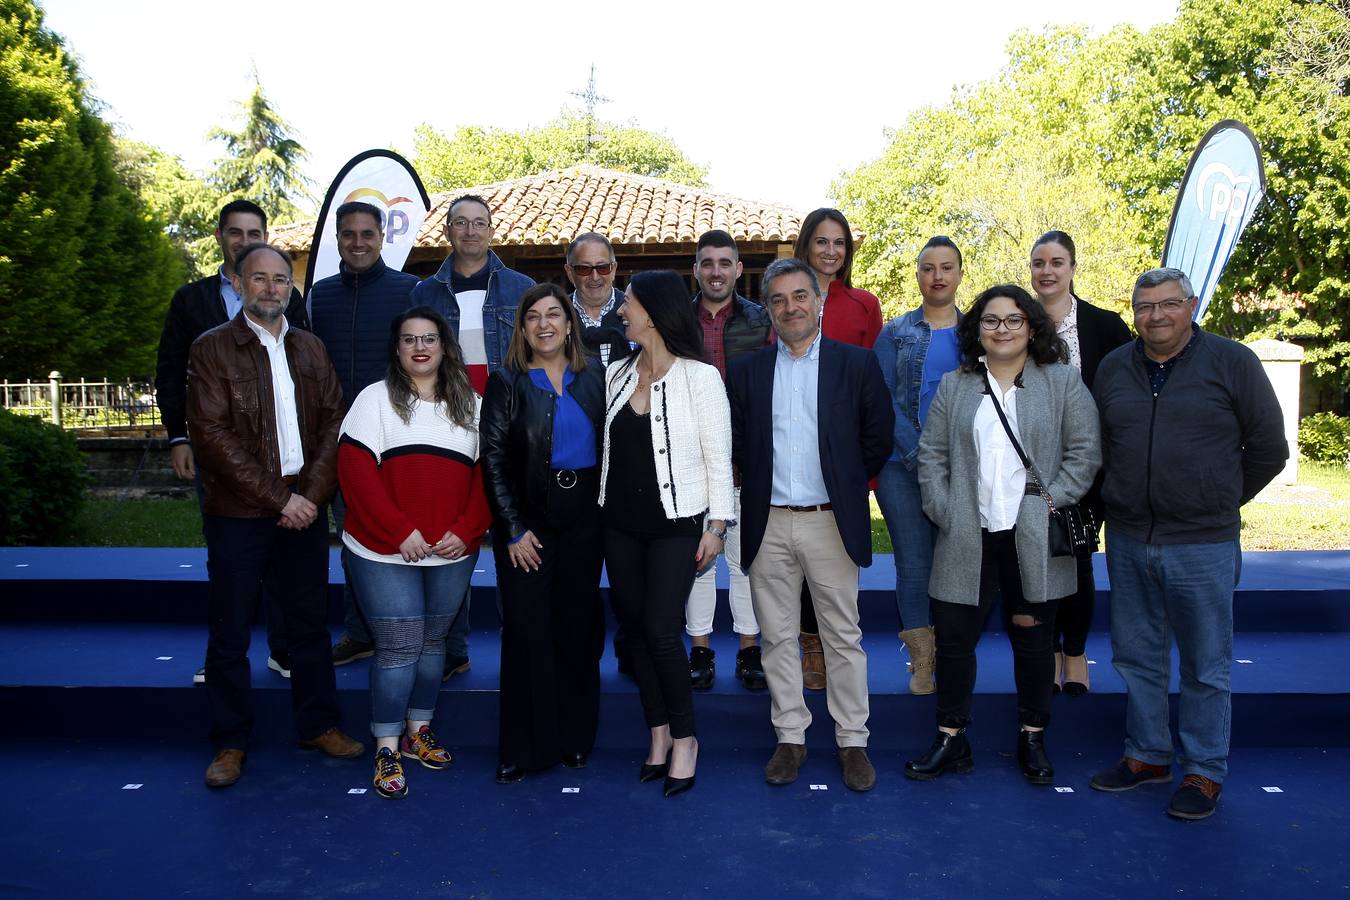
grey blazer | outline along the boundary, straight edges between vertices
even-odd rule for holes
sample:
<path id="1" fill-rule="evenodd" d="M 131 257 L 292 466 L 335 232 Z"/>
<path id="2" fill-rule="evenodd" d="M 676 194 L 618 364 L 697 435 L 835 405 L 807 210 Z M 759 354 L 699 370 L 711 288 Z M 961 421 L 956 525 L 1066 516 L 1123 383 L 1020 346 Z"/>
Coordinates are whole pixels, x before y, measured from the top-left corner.
<path id="1" fill-rule="evenodd" d="M 978 605 L 982 546 L 978 497 L 979 461 L 974 439 L 974 418 L 987 389 L 983 367 L 977 372 L 952 371 L 943 377 L 922 431 L 918 459 L 918 479 L 925 513 L 938 527 L 929 591 L 936 600 L 969 605 Z M 1079 502 L 1092 483 L 1102 461 L 1097 407 L 1077 371 L 1066 363 L 1041 366 L 1029 362 L 1021 376 L 1021 390 L 1017 396 L 1018 439 L 1057 505 Z M 1073 557 L 1050 558 L 1047 535 L 1049 515 L 1045 501 L 1039 495 L 1023 497 L 1016 522 L 1016 544 L 1024 594 L 1027 601 L 1040 602 L 1069 595 L 1076 591 L 1076 565 Z"/>

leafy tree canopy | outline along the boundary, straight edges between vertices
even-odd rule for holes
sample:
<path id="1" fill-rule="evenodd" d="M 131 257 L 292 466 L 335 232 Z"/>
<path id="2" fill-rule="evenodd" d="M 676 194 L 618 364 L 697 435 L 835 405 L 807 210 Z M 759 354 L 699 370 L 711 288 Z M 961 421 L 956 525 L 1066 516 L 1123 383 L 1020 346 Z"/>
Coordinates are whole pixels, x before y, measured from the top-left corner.
<path id="1" fill-rule="evenodd" d="M 167 299 L 186 273 L 158 218 L 121 179 L 111 129 L 97 116 L 97 106 L 60 38 L 44 27 L 41 11 L 29 0 L 0 0 L 0 375 L 10 378 L 42 378 L 53 368 L 69 375 L 122 377 L 151 371 L 156 337 Z"/>
<path id="2" fill-rule="evenodd" d="M 293 135 L 291 127 L 270 103 L 255 71 L 253 91 L 241 104 L 243 123 L 238 132 L 218 127 L 208 132 L 208 138 L 224 142 L 227 155 L 217 160 L 211 183 L 228 200 L 243 198 L 252 200 L 269 213 L 269 224 L 288 222 L 303 216 L 295 201 L 312 203 L 311 182 L 301 169 L 309 153 Z"/>
<path id="3" fill-rule="evenodd" d="M 566 111 L 545 126 L 516 131 L 462 125 L 449 138 L 426 123 L 415 131 L 413 163 L 430 190 L 450 190 L 530 175 L 583 163 L 699 186 L 705 185 L 706 167 L 690 161 L 669 137 L 644 130 L 633 123 L 597 122 L 588 145 L 588 119 L 575 111 Z"/>
<path id="4" fill-rule="evenodd" d="M 1263 146 L 1269 191 L 1224 274 L 1205 326 L 1236 337 L 1269 335 L 1303 342 L 1327 404 L 1343 406 L 1350 378 L 1350 252 L 1344 223 L 1350 219 L 1350 112 L 1347 102 L 1350 1 L 1302 2 L 1295 0 L 1183 0 L 1177 18 L 1142 34 L 1125 26 L 1095 37 L 1082 28 L 1056 27 L 1011 38 L 1005 67 L 991 80 L 956 90 L 948 103 L 911 114 L 881 157 L 846 174 L 833 188 L 840 204 L 868 235 L 853 271 L 860 284 L 877 292 L 892 315 L 919 301 L 913 275 L 916 253 L 931 234 L 948 233 L 967 252 L 966 297 L 1000 279 L 1026 283 L 1030 243 L 1050 227 L 1069 231 L 1079 247 L 1078 294 L 1123 310 L 1135 275 L 1157 263 L 1185 166 L 1202 135 L 1218 120 L 1234 117 L 1251 127 Z"/>

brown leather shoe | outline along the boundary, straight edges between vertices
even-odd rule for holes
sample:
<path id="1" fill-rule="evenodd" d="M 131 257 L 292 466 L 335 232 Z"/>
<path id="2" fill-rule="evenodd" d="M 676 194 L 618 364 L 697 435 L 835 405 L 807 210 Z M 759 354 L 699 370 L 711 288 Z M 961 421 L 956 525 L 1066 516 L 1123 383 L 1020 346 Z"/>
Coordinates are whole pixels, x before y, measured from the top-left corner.
<path id="1" fill-rule="evenodd" d="M 237 782 L 241 776 L 242 766 L 246 758 L 246 754 L 244 750 L 227 748 L 218 751 L 205 773 L 205 782 L 208 787 L 215 788 L 221 788 L 230 786 Z"/>
<path id="2" fill-rule="evenodd" d="M 837 752 L 842 771 L 844 783 L 849 789 L 860 792 L 870 791 L 875 785 L 876 779 L 875 770 L 868 757 L 865 748 L 859 747 L 840 747 Z"/>
<path id="3" fill-rule="evenodd" d="M 793 783 L 798 778 L 798 770 L 807 758 L 807 751 L 805 746 L 801 744 L 778 743 L 774 753 L 764 770 L 766 782 L 771 785 L 780 786 Z"/>
<path id="4" fill-rule="evenodd" d="M 826 673 L 823 649 L 819 635 L 802 632 L 800 636 L 802 655 L 803 684 L 806 689 L 815 691 L 824 690 L 826 686 Z"/>
<path id="5" fill-rule="evenodd" d="M 331 757 L 345 759 L 350 759 L 362 756 L 365 751 L 364 745 L 341 732 L 335 725 L 315 738 L 307 740 L 301 740 L 297 743 L 302 749 L 313 750 L 319 750 Z"/>

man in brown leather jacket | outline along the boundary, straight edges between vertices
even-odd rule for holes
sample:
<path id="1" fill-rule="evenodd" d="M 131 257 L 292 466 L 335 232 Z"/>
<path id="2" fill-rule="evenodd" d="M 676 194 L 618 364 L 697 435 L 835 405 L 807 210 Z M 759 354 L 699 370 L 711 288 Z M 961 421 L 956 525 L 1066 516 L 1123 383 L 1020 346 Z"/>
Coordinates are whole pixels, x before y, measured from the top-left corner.
<path id="1" fill-rule="evenodd" d="M 327 503 L 335 492 L 337 440 L 342 418 L 339 382 L 321 341 L 308 332 L 291 328 L 282 313 L 293 281 L 289 256 L 265 244 L 252 244 L 237 254 L 234 281 L 244 305 L 232 321 L 209 330 L 193 343 L 189 357 L 188 430 L 204 476 L 203 528 L 208 547 L 209 625 L 206 671 L 216 755 L 206 773 L 207 786 L 226 787 L 239 779 L 253 720 L 248 650 L 260 579 L 270 568 L 280 597 L 291 652 L 293 712 L 301 746 L 346 759 L 362 755 L 365 747 L 338 730 L 339 708 L 326 625 L 328 556 Z"/>

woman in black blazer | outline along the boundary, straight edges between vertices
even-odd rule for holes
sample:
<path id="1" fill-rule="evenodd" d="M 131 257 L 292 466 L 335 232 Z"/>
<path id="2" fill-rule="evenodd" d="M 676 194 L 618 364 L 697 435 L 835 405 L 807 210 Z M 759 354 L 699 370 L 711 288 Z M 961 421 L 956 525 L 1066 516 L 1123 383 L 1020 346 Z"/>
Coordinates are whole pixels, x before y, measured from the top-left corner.
<path id="1" fill-rule="evenodd" d="M 602 549 L 598 504 L 600 428 L 604 413 L 604 384 L 599 361 L 584 354 L 579 320 L 568 297 L 559 287 L 545 282 L 524 293 L 515 316 L 514 330 L 504 367 L 494 372 L 486 385 L 480 425 L 486 494 L 493 516 L 493 549 L 503 614 L 500 680 L 499 783 L 510 783 L 560 762 L 570 768 L 584 767 L 596 736 L 600 693 L 599 666 L 604 640 L 604 623 L 599 591 Z"/>
<path id="2" fill-rule="evenodd" d="M 1082 300 L 1073 292 L 1073 278 L 1076 271 L 1076 246 L 1066 232 L 1052 230 L 1041 236 L 1033 246 L 1030 259 L 1031 282 L 1037 297 L 1055 324 L 1058 335 L 1069 348 L 1070 363 L 1078 369 L 1086 386 L 1091 390 L 1097 367 L 1106 355 L 1132 338 L 1121 316 Z M 1079 558 L 1078 563 L 1078 584 L 1076 593 L 1060 601 L 1055 627 L 1056 691 L 1062 683 L 1063 691 L 1073 697 L 1086 693 L 1090 684 L 1085 649 L 1086 637 L 1091 625 L 1095 596 L 1091 558 Z M 1100 477 L 1081 503 L 1094 507 L 1100 516 Z"/>

